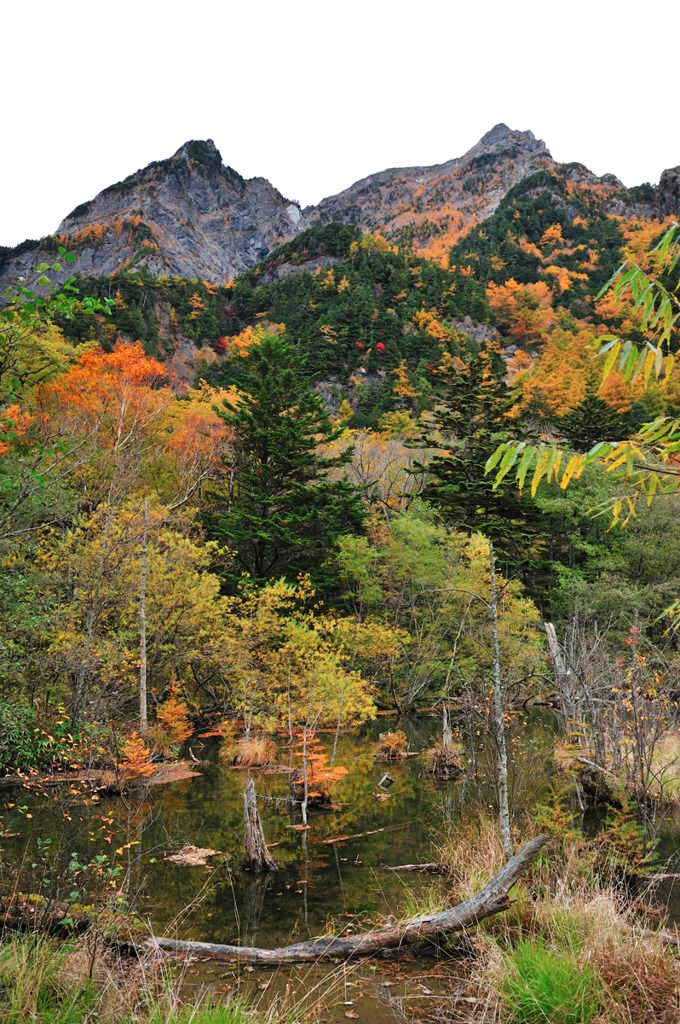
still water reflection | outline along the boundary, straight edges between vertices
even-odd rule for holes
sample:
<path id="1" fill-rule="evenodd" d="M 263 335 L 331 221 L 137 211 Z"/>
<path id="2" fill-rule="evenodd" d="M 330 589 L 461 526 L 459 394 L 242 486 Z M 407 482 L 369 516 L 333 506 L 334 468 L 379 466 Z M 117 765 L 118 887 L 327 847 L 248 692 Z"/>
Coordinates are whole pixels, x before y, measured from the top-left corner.
<path id="1" fill-rule="evenodd" d="M 437 859 L 437 841 L 458 821 L 467 801 L 494 802 L 488 783 L 436 782 L 421 755 L 388 764 L 394 782 L 386 792 L 377 788 L 387 764 L 374 758 L 378 733 L 395 725 L 384 718 L 360 731 L 340 736 L 336 761 L 348 769 L 347 775 L 333 785 L 334 807 L 310 814 L 310 828 L 299 831 L 300 815 L 287 803 L 288 775 L 253 771 L 265 835 L 281 870 L 262 878 L 242 870 L 244 771 L 230 768 L 219 759 L 219 740 L 192 741 L 193 750 L 203 761 L 197 777 L 149 790 L 145 797 L 85 803 L 75 797 L 66 818 L 59 799 L 3 793 L 5 833 L 15 834 L 0 840 L 5 885 L 12 883 L 21 864 L 22 888 L 36 891 L 47 876 L 47 888 L 71 869 L 75 886 L 83 895 L 106 880 L 110 863 L 121 864 L 129 895 L 155 933 L 206 941 L 274 947 L 333 930 L 366 928 L 387 914 L 404 915 L 425 889 L 449 901 L 455 896 L 441 879 L 416 875 L 397 876 L 385 870 L 386 866 Z M 552 768 L 549 751 L 556 723 L 551 714 L 533 712 L 527 721 L 516 723 L 515 762 L 511 783 L 514 810 L 543 801 L 550 790 Z M 412 751 L 423 751 L 441 736 L 441 724 L 433 718 L 398 723 L 407 733 Z M 220 851 L 205 867 L 184 867 L 163 858 L 186 843 Z M 680 846 L 680 825 L 670 822 L 662 838 L 663 855 L 673 856 Z M 74 864 L 90 862 L 97 857 L 109 857 L 98 880 L 94 872 L 79 873 Z M 231 977 L 207 964 L 195 980 Z M 427 971 L 418 960 L 408 977 Z M 671 910 L 678 910 L 673 889 L 667 895 Z M 287 762 L 288 748 L 281 747 L 281 762 Z M 334 844 L 327 841 L 345 835 L 352 837 Z M 324 737 L 330 752 L 334 737 Z M 485 758 L 480 744 L 480 767 Z"/>

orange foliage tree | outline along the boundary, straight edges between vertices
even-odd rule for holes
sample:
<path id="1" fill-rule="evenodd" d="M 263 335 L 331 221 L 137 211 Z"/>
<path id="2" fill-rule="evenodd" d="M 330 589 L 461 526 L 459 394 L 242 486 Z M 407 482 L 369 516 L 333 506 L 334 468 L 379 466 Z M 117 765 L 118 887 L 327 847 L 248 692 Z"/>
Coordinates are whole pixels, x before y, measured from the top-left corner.
<path id="1" fill-rule="evenodd" d="M 319 738 L 306 728 L 296 733 L 297 744 L 294 750 L 295 755 L 300 759 L 300 767 L 294 770 L 290 778 L 290 792 L 294 801 L 303 805 L 303 816 L 308 802 L 318 805 L 328 805 L 331 800 L 331 784 L 342 779 L 349 770 L 343 766 L 330 764 L 326 753 Z"/>
<path id="2" fill-rule="evenodd" d="M 518 345 L 525 346 L 541 341 L 558 322 L 558 318 L 553 306 L 553 294 L 548 285 L 542 281 L 532 284 L 521 284 L 512 278 L 500 286 L 492 282 L 488 285 L 487 294 L 489 305 L 495 316 L 496 324 L 502 333 L 509 334 Z"/>
<path id="3" fill-rule="evenodd" d="M 79 485 L 87 487 L 91 500 L 122 501 L 127 494 L 144 484 L 145 474 L 153 470 L 169 509 L 185 503 L 214 468 L 228 438 L 228 432 L 212 407 L 224 394 L 204 385 L 180 399 L 171 386 L 174 382 L 163 364 L 145 353 L 139 342 L 131 344 L 119 341 L 111 353 L 98 349 L 86 351 L 68 371 L 36 391 L 36 413 L 49 434 L 69 438 L 77 448 L 72 468 Z"/>
<path id="4" fill-rule="evenodd" d="M 149 751 L 142 737 L 134 731 L 121 747 L 122 758 L 119 767 L 121 772 L 125 779 L 138 779 L 147 778 L 153 774 L 155 769 L 150 757 Z"/>
<path id="5" fill-rule="evenodd" d="M 187 707 L 180 694 L 178 684 L 174 681 L 171 686 L 169 696 L 160 706 L 157 713 L 158 726 L 152 735 L 163 748 L 179 746 L 191 736 L 193 731 L 190 723 Z"/>

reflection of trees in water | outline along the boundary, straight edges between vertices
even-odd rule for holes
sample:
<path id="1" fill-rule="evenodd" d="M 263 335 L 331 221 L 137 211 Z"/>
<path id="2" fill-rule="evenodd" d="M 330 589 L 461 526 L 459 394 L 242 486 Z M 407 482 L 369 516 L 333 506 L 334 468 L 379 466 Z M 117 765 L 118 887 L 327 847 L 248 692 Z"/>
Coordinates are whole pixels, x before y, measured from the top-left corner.
<path id="1" fill-rule="evenodd" d="M 411 750 L 421 750 L 428 747 L 441 738 L 441 715 L 436 718 L 427 718 L 405 719 L 395 723 L 394 728 L 399 728 L 406 732 Z"/>
<path id="2" fill-rule="evenodd" d="M 343 912 L 347 912 L 347 903 L 343 881 L 339 854 L 337 845 L 332 847 L 339 883 L 339 888 L 341 896 L 341 907 Z"/>
<path id="3" fill-rule="evenodd" d="M 239 932 L 240 940 L 243 945 L 257 945 L 258 931 L 262 917 L 267 890 L 271 887 L 275 877 L 270 874 L 264 875 L 252 874 L 248 880 L 248 884 L 244 886 L 243 897 L 239 910 L 240 927 Z"/>
<path id="4" fill-rule="evenodd" d="M 442 809 L 444 821 L 449 822 L 453 821 L 455 817 L 458 813 L 460 808 L 460 788 L 447 785 L 443 788 L 442 799 Z"/>
<path id="5" fill-rule="evenodd" d="M 282 944 L 291 936 L 320 933 L 329 915 L 398 908 L 403 894 L 400 881 L 384 871 L 383 866 L 434 859 L 441 832 L 477 807 L 494 803 L 493 745 L 475 714 L 468 726 L 460 714 L 453 720 L 466 741 L 471 730 L 478 758 L 457 781 L 438 782 L 428 773 L 425 758 L 412 758 L 390 764 L 374 760 L 376 734 L 397 726 L 395 717 L 383 716 L 361 730 L 340 734 L 336 763 L 350 768 L 347 776 L 333 785 L 334 808 L 310 814 L 311 830 L 305 834 L 288 827 L 300 823 L 300 816 L 287 804 L 288 775 L 254 774 L 266 838 L 283 870 L 261 881 L 240 870 L 243 836 L 243 774 L 217 765 L 202 765 L 200 776 L 183 782 L 88 805 L 73 803 L 70 821 L 63 818 L 62 803 L 31 797 L 31 813 L 41 836 L 53 839 L 47 853 L 51 879 L 68 878 L 68 894 L 74 886 L 67 868 L 72 850 L 81 858 L 101 852 L 109 855 L 131 843 L 115 860 L 129 875 L 115 884 L 128 890 L 132 900 L 141 891 L 140 912 L 152 915 L 156 929 L 166 931 L 176 914 L 197 940 L 233 942 L 237 938 L 236 903 L 242 940 L 268 946 L 273 935 Z M 511 738 L 520 733 L 522 739 L 511 747 L 518 757 L 510 772 L 511 799 L 515 812 L 539 797 L 550 776 L 543 757 L 550 744 L 555 717 L 552 712 L 532 709 L 509 729 Z M 227 855 L 206 869 L 181 867 L 164 861 L 165 854 L 187 843 L 222 850 Z M 436 717 L 399 723 L 410 738 L 412 751 L 426 748 L 441 738 L 442 721 L 438 710 Z M 21 820 L 26 836 L 5 847 L 0 875 L 22 863 L 40 860 L 28 822 Z M 90 832 L 100 836 L 101 814 L 114 819 L 112 844 L 90 842 Z M 378 782 L 386 767 L 395 780 L 383 802 L 375 799 Z M 385 829 L 334 845 L 324 845 L 323 839 Z M 323 743 L 332 751 L 334 735 L 322 735 Z M 281 743 L 280 761 L 288 760 L 289 750 Z"/>
<path id="6" fill-rule="evenodd" d="M 145 886 L 146 879 L 143 869 L 142 858 L 156 851 L 145 849 L 144 838 L 145 831 L 162 815 L 159 805 L 153 803 L 147 790 L 142 789 L 137 793 L 123 794 L 116 809 L 117 823 L 119 829 L 124 835 L 124 859 L 123 864 L 125 873 L 119 888 L 125 893 L 132 906 Z"/>

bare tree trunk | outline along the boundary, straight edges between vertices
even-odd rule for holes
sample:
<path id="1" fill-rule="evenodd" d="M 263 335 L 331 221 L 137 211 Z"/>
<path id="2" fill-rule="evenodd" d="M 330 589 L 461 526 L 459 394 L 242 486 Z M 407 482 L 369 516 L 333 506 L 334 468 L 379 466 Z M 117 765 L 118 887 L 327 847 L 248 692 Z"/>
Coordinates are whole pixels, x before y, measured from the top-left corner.
<path id="1" fill-rule="evenodd" d="M 302 758 L 303 780 L 304 787 L 303 794 L 303 800 L 301 804 L 302 824 L 307 827 L 307 814 L 309 787 L 308 784 L 307 759 L 307 735 L 308 723 L 306 721 L 303 732 L 303 747 Z"/>
<path id="2" fill-rule="evenodd" d="M 244 800 L 245 866 L 256 872 L 278 870 L 278 865 L 269 852 L 266 843 L 262 826 L 257 807 L 257 799 L 253 780 L 249 775 L 244 791 Z"/>
<path id="3" fill-rule="evenodd" d="M 288 721 L 289 743 L 292 744 L 294 737 L 292 721 L 291 696 L 291 667 L 289 661 L 287 688 L 287 701 Z"/>
<path id="4" fill-rule="evenodd" d="M 407 923 L 391 925 L 372 932 L 349 936 L 324 936 L 273 950 L 249 947 L 187 941 L 156 937 L 150 939 L 150 945 L 169 951 L 257 963 L 316 962 L 337 958 L 348 959 L 359 956 L 363 957 L 453 932 L 466 930 L 488 917 L 512 906 L 507 894 L 549 840 L 548 835 L 540 835 L 526 844 L 491 880 L 481 891 L 462 903 L 446 911 L 429 915 Z"/>
<path id="5" fill-rule="evenodd" d="M 404 864 L 388 867 L 387 866 L 386 870 L 397 873 L 404 872 L 447 875 L 448 869 L 443 865 L 437 862 L 424 862 L 426 863 Z"/>
<path id="6" fill-rule="evenodd" d="M 453 736 L 451 728 L 448 705 L 444 702 L 443 707 L 443 747 L 451 747 L 453 743 Z"/>
<path id="7" fill-rule="evenodd" d="M 309 786 L 308 774 L 307 747 L 308 732 L 312 717 L 312 713 L 315 685 L 315 680 L 312 678 L 310 690 L 310 700 L 308 713 L 303 732 L 303 742 L 302 761 L 304 788 L 303 799 L 301 806 L 302 820 L 303 825 L 307 827 L 307 817 Z"/>
<path id="8" fill-rule="evenodd" d="M 571 702 L 567 682 L 567 675 L 561 653 L 553 623 L 545 622 L 544 627 L 547 634 L 550 653 L 553 663 L 560 702 L 560 708 L 565 731 L 569 733 L 569 723 L 575 714 Z"/>
<path id="9" fill-rule="evenodd" d="M 332 755 L 330 763 L 330 768 L 334 767 L 337 750 L 338 740 L 342 721 L 342 717 L 344 698 L 344 689 L 341 694 L 337 723 L 334 740 Z"/>
<path id="10" fill-rule="evenodd" d="M 147 701 L 147 664 L 146 633 L 146 593 L 147 571 L 148 523 L 148 499 L 144 506 L 144 524 L 142 546 L 142 553 L 140 587 L 140 734 L 146 737 L 148 730 Z"/>
<path id="11" fill-rule="evenodd" d="M 394 662 L 391 658 L 389 669 L 389 672 L 391 689 L 396 711 L 398 716 L 401 717 L 402 713 L 402 709 L 399 702 L 396 691 L 394 666 Z"/>
<path id="12" fill-rule="evenodd" d="M 505 711 L 502 687 L 500 661 L 500 652 L 498 630 L 498 602 L 496 586 L 494 547 L 490 541 L 489 546 L 490 574 L 490 603 L 492 623 L 494 691 L 494 702 L 498 771 L 498 793 L 501 836 L 505 853 L 510 859 L 513 855 L 513 848 L 510 824 L 508 792 L 508 766 L 505 733 Z"/>

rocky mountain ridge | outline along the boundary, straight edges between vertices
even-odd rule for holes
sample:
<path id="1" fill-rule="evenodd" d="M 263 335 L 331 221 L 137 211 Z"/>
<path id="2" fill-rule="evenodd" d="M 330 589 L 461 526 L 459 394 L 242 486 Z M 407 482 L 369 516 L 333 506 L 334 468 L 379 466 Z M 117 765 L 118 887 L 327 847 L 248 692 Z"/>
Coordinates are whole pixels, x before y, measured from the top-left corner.
<path id="1" fill-rule="evenodd" d="M 199 278 L 222 284 L 253 266 L 274 247 L 294 236 L 305 226 L 299 206 L 283 197 L 266 179 L 258 177 L 247 180 L 223 162 L 213 140 L 187 142 L 169 160 L 155 161 L 75 208 L 59 225 L 58 231 L 40 244 L 25 243 L 6 253 L 0 279 L 27 272 L 41 255 L 35 249 L 51 250 L 61 243 L 78 256 L 78 273 L 83 276 L 109 276 L 117 271 L 143 268 L 155 277 Z"/>
<path id="2" fill-rule="evenodd" d="M 254 266 L 276 247 L 310 226 L 342 220 L 384 237 L 390 242 L 413 246 L 419 254 L 444 260 L 450 247 L 474 225 L 489 217 L 512 188 L 535 172 L 559 169 L 576 188 L 596 193 L 614 214 L 649 218 L 675 212 L 680 198 L 680 168 L 665 171 L 658 187 L 644 186 L 628 191 L 614 175 L 596 176 L 581 164 L 557 165 L 545 144 L 528 131 L 515 131 L 499 123 L 464 155 L 435 166 L 392 169 L 368 176 L 339 193 L 303 210 L 263 178 L 246 179 L 224 163 L 212 140 L 187 142 L 168 160 L 155 161 L 78 206 L 63 220 L 54 236 L 0 252 L 0 286 L 26 272 L 62 244 L 77 255 L 79 276 L 107 277 L 119 271 L 143 269 L 155 277 L 196 278 L 221 285 Z"/>
<path id="3" fill-rule="evenodd" d="M 536 139 L 531 131 L 515 131 L 500 123 L 484 135 L 480 141 L 461 157 L 434 166 L 390 169 L 360 180 L 344 191 L 304 210 L 304 216 L 311 223 L 337 221 L 350 221 L 369 231 L 379 233 L 391 241 L 412 243 L 424 255 L 439 255 L 473 225 L 491 215 L 507 192 L 522 179 L 538 170 L 550 167 L 554 162 L 544 142 Z"/>

